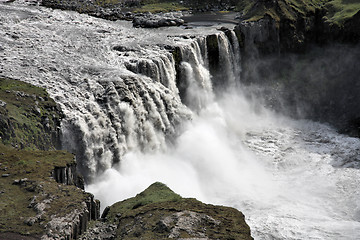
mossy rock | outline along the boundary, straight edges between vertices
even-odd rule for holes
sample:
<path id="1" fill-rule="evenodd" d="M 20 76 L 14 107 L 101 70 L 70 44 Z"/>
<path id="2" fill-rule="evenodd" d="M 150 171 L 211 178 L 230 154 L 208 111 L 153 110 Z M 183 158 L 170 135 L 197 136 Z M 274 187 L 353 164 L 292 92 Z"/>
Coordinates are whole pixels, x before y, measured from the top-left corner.
<path id="1" fill-rule="evenodd" d="M 73 155 L 64 151 L 21 150 L 0 144 L 0 238 L 6 233 L 10 233 L 37 237 L 45 234 L 47 225 L 53 218 L 61 218 L 73 212 L 84 208 L 83 203 L 91 196 L 73 185 L 58 184 L 52 176 L 53 172 L 56 167 L 64 167 L 75 164 Z"/>
<path id="2" fill-rule="evenodd" d="M 60 122 L 63 115 L 60 109 L 54 101 L 49 96 L 46 90 L 21 81 L 4 78 L 0 78 L 0 100 L 2 104 L 0 104 L 0 142 L 6 145 L 10 145 L 17 148 L 48 150 L 53 149 L 60 148 Z"/>
<path id="3" fill-rule="evenodd" d="M 109 224 L 115 224 L 118 226 L 116 232 L 116 239 L 153 239 L 184 238 L 232 239 L 253 239 L 250 234 L 250 229 L 244 219 L 244 215 L 236 209 L 228 207 L 205 204 L 195 199 L 189 198 L 183 198 L 175 193 L 164 184 L 157 182 L 135 197 L 116 203 L 107 209 L 103 216 Z"/>
<path id="4" fill-rule="evenodd" d="M 60 132 L 59 128 L 62 115 L 56 104 L 49 96 L 45 90 L 23 82 L 11 79 L 0 78 L 0 203 L 0 239 L 38 239 L 46 235 L 51 238 L 57 235 L 70 239 L 74 238 L 84 231 L 88 220 L 98 217 L 99 204 L 94 201 L 93 196 L 79 188 L 82 179 L 76 172 L 75 156 L 65 151 L 54 150 L 60 145 Z"/>

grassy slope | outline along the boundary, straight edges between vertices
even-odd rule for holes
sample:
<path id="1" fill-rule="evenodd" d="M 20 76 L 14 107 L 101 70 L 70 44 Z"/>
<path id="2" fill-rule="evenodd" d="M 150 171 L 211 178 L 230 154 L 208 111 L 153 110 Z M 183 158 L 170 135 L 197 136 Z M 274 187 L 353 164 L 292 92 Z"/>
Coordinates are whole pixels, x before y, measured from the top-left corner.
<path id="1" fill-rule="evenodd" d="M 333 0 L 324 5 L 327 10 L 326 21 L 327 21 L 334 24 L 341 25 L 347 20 L 354 16 L 356 13 L 360 11 L 360 2 L 357 0 Z"/>
<path id="2" fill-rule="evenodd" d="M 267 5 L 265 1 L 257 1 L 246 0 L 238 2 L 238 9 L 243 12 L 246 20 L 251 21 L 255 21 L 267 14 L 279 22 L 281 18 L 295 21 L 298 16 L 310 16 L 314 14 L 316 10 L 325 9 L 326 14 L 325 19 L 328 23 L 333 24 L 341 25 L 348 19 L 355 15 L 360 9 L 360 2 L 356 0 L 286 0 L 278 0 L 276 8 L 274 4 Z"/>
<path id="3" fill-rule="evenodd" d="M 174 2 L 163 2 L 161 3 L 154 3 L 146 4 L 142 6 L 139 8 L 134 9 L 134 12 L 138 13 L 143 12 L 147 12 L 156 13 L 163 12 L 182 11 L 187 10 L 189 9 L 181 4 Z"/>
<path id="4" fill-rule="evenodd" d="M 141 2 L 141 6 L 134 9 L 133 11 L 136 12 L 146 12 L 157 13 L 162 12 L 181 11 L 189 9 L 186 7 L 178 1 L 174 0 L 144 0 L 142 1 Z"/>
<path id="5" fill-rule="evenodd" d="M 57 124 L 61 117 L 60 113 L 57 109 L 56 103 L 50 98 L 45 90 L 20 81 L 16 81 L 9 79 L 0 78 L 0 99 L 7 104 L 3 107 L 0 106 L 0 142 L 21 148 L 34 149 L 41 149 L 43 150 L 54 149 L 52 136 L 50 132 L 57 132 Z"/>
<path id="6" fill-rule="evenodd" d="M 10 232 L 34 236 L 39 236 L 44 234 L 46 223 L 56 216 L 63 216 L 77 209 L 83 209 L 82 204 L 89 195 L 77 187 L 58 184 L 51 176 L 55 167 L 63 167 L 75 163 L 73 155 L 64 151 L 42 151 L 37 149 L 42 148 L 54 149 L 40 121 L 44 116 L 52 119 L 57 116 L 56 105 L 49 97 L 45 90 L 20 81 L 8 79 L 0 79 L 0 100 L 6 102 L 6 107 L 0 107 L 0 118 L 2 125 L 0 129 L 2 140 L 0 144 L 0 233 Z M 38 213 L 34 210 L 34 205 L 46 199 L 52 199 L 51 203 L 45 208 L 44 214 L 31 226 L 26 221 L 31 217 L 35 217 Z M 23 145 L 26 149 L 15 148 L 10 145 Z M 36 199 L 32 207 L 30 204 L 35 195 Z M 35 107 L 39 109 L 41 113 L 36 112 Z M 16 183 L 22 179 L 27 179 L 20 183 Z"/>
<path id="7" fill-rule="evenodd" d="M 46 222 L 50 220 L 52 215 L 64 216 L 80 206 L 87 196 L 83 194 L 81 190 L 74 186 L 59 185 L 51 176 L 51 173 L 56 166 L 63 166 L 74 163 L 74 158 L 72 154 L 62 151 L 19 150 L 0 144 L 0 232 L 12 232 L 29 235 L 39 234 L 43 234 Z M 30 217 L 35 217 L 37 213 L 29 206 L 34 196 L 36 196 L 36 202 L 40 202 L 52 196 L 54 199 L 49 206 L 45 209 L 46 213 L 42 216 L 40 220 L 31 227 L 24 222 Z M 26 179 L 25 183 L 19 184 L 14 184 L 15 180 Z M 4 177 L 8 174 L 10 176 Z"/>
<path id="8" fill-rule="evenodd" d="M 200 224 L 200 226 L 196 226 L 196 223 L 191 224 L 195 231 L 205 231 L 206 235 L 212 239 L 252 239 L 250 235 L 250 229 L 244 220 L 243 214 L 235 209 L 227 207 L 217 206 L 202 203 L 195 199 L 183 198 L 174 192 L 165 185 L 161 183 L 154 183 L 144 191 L 134 197 L 112 205 L 106 217 L 107 221 L 115 223 L 119 223 L 117 233 L 117 239 L 164 239 L 168 237 L 170 229 L 159 229 L 159 221 L 164 218 L 178 212 L 189 211 L 209 216 L 219 222 L 219 226 L 205 221 Z M 185 231 L 181 231 L 181 237 L 186 238 L 194 237 Z"/>
<path id="9" fill-rule="evenodd" d="M 110 211 L 107 215 L 107 219 L 113 222 L 117 214 L 120 214 L 124 216 L 128 214 L 132 214 L 132 211 L 137 208 L 153 203 L 159 203 L 169 201 L 177 201 L 181 199 L 181 196 L 175 193 L 171 190 L 165 185 L 157 182 L 153 184 L 148 188 L 134 197 L 114 204 L 110 207 Z"/>

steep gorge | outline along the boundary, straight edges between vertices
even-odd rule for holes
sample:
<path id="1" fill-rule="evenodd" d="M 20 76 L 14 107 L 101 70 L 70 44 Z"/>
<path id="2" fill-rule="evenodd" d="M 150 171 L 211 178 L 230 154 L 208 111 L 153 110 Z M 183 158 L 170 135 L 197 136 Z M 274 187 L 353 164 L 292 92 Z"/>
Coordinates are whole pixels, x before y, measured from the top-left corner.
<path id="1" fill-rule="evenodd" d="M 77 155 L 79 170 L 86 176 L 87 184 L 86 188 L 100 198 L 105 206 L 134 195 L 155 181 L 163 181 L 182 196 L 195 197 L 205 202 L 230 205 L 244 211 L 254 237 L 263 239 L 336 238 L 354 238 L 359 230 L 357 197 L 358 193 L 359 140 L 338 134 L 328 126 L 306 121 L 294 121 L 273 113 L 255 99 L 260 97 L 240 83 L 241 62 L 240 51 L 244 52 L 240 31 L 231 31 L 232 25 L 218 30 L 217 26 L 188 29 L 133 29 L 128 22 L 110 22 L 75 13 L 14 4 L 1 5 L 2 34 L 1 41 L 1 74 L 26 81 L 46 88 L 54 99 L 59 103 L 65 115 L 62 124 L 63 147 Z M 316 217 L 311 214 L 314 209 L 318 210 Z M 249 100 L 245 95 L 256 100 Z"/>

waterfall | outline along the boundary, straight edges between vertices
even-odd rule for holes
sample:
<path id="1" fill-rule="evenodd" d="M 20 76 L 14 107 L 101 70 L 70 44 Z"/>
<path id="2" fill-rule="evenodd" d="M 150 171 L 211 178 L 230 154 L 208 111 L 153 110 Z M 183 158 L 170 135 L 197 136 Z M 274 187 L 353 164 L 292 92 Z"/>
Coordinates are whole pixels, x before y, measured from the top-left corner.
<path id="1" fill-rule="evenodd" d="M 134 77 L 122 78 L 92 84 L 99 84 L 98 89 L 100 91 L 94 100 L 87 108 L 89 112 L 85 115 L 81 116 L 77 119 L 71 119 L 63 123 L 63 143 L 65 148 L 73 152 L 77 153 L 81 170 L 87 174 L 90 178 L 94 176 L 99 172 L 103 171 L 111 167 L 115 163 L 120 161 L 122 155 L 129 151 L 136 149 L 142 150 L 148 152 L 161 150 L 165 145 L 165 140 L 166 136 L 175 134 L 175 126 L 181 122 L 181 118 L 185 118 L 189 114 L 174 95 L 165 87 L 156 83 L 152 83 L 148 77 Z"/>
<path id="2" fill-rule="evenodd" d="M 213 92 L 211 80 L 209 70 L 208 71 L 207 52 L 205 38 L 201 38 L 188 45 L 184 46 L 180 48 L 181 55 L 180 72 L 180 76 L 179 77 L 182 88 L 185 89 L 185 94 L 183 98 L 184 103 L 192 109 L 199 110 L 206 106 L 209 102 L 213 100 Z"/>
<path id="3" fill-rule="evenodd" d="M 154 81 L 159 82 L 162 84 L 172 92 L 173 96 L 179 100 L 179 95 L 178 89 L 176 85 L 176 73 L 174 60 L 170 52 L 166 54 L 162 55 L 155 59 L 134 59 L 131 61 L 126 63 L 126 68 L 131 71 L 135 73 L 139 73 L 149 77 Z"/>
<path id="4" fill-rule="evenodd" d="M 8 17 L 3 19 L 16 34 L 20 35 L 24 41 L 18 46 L 14 39 L 5 40 L 7 50 L 14 49 L 21 58 L 13 58 L 12 69 L 2 66 L 5 74 L 46 88 L 61 106 L 66 116 L 62 123 L 63 147 L 77 156 L 78 167 L 88 182 L 92 181 L 96 176 L 121 161 L 122 156 L 131 151 L 154 152 L 163 151 L 181 132 L 181 125 L 193 116 L 193 111 L 198 111 L 214 100 L 212 82 L 209 71 L 206 38 L 203 34 L 190 38 L 173 37 L 169 43 L 163 44 L 163 38 L 159 37 L 159 44 L 148 45 L 145 38 L 129 42 L 126 36 L 120 41 L 118 37 L 127 31 L 130 36 L 132 30 L 127 26 L 96 19 L 88 16 L 79 16 L 71 12 L 66 13 L 56 10 L 39 9 L 18 6 L 4 5 L 1 11 L 6 11 Z M 227 51 L 220 54 L 225 60 L 234 52 L 228 38 L 214 29 L 220 46 L 226 45 Z M 172 44 L 182 52 L 178 70 L 172 53 L 173 49 Z M 145 35 L 153 42 L 157 34 L 148 31 Z M 185 95 L 180 97 L 179 89 L 184 89 Z M 20 21 L 22 23 L 17 26 L 11 23 Z M 20 69 L 25 66 L 26 71 Z M 232 58 L 232 64 L 236 65 Z M 81 21 L 82 25 L 76 24 Z"/>
<path id="5" fill-rule="evenodd" d="M 238 41 L 234 32 L 229 30 L 231 38 L 231 43 L 225 33 L 221 33 L 218 35 L 219 43 L 218 41 L 219 47 L 219 61 L 222 66 L 223 78 L 226 82 L 226 85 L 229 86 L 235 87 L 237 83 L 237 78 L 240 78 L 240 72 L 239 68 L 240 64 L 240 51 Z"/>
<path id="6" fill-rule="evenodd" d="M 216 27 L 191 29 L 168 28 L 160 29 L 133 29 L 130 23 L 119 21 L 111 22 L 68 11 L 52 10 L 44 8 L 0 3 L 0 74 L 25 81 L 45 88 L 61 107 L 65 115 L 62 125 L 64 147 L 77 155 L 78 167 L 86 176 L 88 190 L 101 200 L 103 207 L 135 195 L 156 181 L 162 181 L 183 197 L 194 197 L 204 202 L 231 206 L 243 211 L 256 239 L 357 239 L 360 231 L 360 205 L 359 140 L 338 134 L 328 126 L 310 121 L 296 121 L 271 112 L 256 101 L 245 98 L 242 87 L 239 83 L 241 59 L 239 45 L 234 32 Z"/>

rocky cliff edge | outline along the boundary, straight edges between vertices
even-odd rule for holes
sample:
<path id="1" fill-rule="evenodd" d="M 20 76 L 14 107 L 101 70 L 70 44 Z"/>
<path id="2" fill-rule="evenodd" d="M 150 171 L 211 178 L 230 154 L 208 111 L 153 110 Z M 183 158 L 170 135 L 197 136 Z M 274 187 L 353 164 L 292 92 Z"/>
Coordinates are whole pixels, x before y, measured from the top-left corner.
<path id="1" fill-rule="evenodd" d="M 205 204 L 195 199 L 189 198 L 183 198 L 174 192 L 162 183 L 156 182 L 134 197 L 114 204 L 104 210 L 101 221 L 94 223 L 87 233 L 83 235 L 82 239 L 163 239 L 232 239 L 236 240 L 247 239 L 253 239 L 250 234 L 250 228 L 246 223 L 243 214 L 234 208 Z"/>

